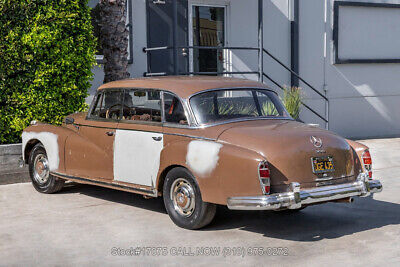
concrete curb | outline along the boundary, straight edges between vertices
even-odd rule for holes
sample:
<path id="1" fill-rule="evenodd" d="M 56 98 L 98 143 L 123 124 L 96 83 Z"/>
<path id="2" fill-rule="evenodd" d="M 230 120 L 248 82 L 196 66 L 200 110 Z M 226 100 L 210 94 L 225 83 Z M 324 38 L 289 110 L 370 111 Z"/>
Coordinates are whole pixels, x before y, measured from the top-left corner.
<path id="1" fill-rule="evenodd" d="M 30 181 L 27 166 L 23 168 L 19 168 L 19 160 L 21 156 L 22 150 L 22 144 L 7 144 L 5 145 L 0 145 L 0 185 L 16 183 L 26 182 Z"/>
<path id="2" fill-rule="evenodd" d="M 22 145 L 21 143 L 17 144 L 10 144 L 0 145 L 0 156 L 9 155 L 21 155 Z"/>

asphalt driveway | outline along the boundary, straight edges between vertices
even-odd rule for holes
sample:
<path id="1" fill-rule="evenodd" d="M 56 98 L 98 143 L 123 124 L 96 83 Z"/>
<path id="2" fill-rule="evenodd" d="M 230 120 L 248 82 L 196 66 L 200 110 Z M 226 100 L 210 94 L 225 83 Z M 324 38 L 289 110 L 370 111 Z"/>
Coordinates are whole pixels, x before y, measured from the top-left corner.
<path id="1" fill-rule="evenodd" d="M 223 207 L 219 207 L 217 216 L 210 226 L 200 231 L 190 231 L 176 227 L 166 213 L 161 199 L 152 199 L 148 200 L 136 195 L 92 186 L 71 184 L 58 194 L 46 195 L 37 193 L 29 183 L 4 185 L 0 186 L 0 265 L 88 265 L 190 265 L 237 265 L 241 264 L 256 265 L 310 265 L 335 266 L 339 264 L 400 266 L 400 139 L 366 140 L 362 142 L 370 146 L 374 163 L 374 176 L 382 180 L 384 191 L 369 198 L 357 199 L 353 204 L 333 203 L 309 207 L 296 214 L 268 212 L 252 212 L 230 211 Z"/>

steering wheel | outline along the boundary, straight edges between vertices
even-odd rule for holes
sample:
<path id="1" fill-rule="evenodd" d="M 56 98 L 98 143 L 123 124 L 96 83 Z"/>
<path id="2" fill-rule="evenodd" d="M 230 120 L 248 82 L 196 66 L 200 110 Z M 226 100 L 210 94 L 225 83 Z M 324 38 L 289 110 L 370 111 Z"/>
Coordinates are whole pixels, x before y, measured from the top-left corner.
<path id="1" fill-rule="evenodd" d="M 122 106 L 124 112 L 125 109 L 128 109 L 129 111 L 130 107 L 125 104 L 122 104 L 118 103 L 116 104 L 115 104 L 109 107 L 106 112 L 106 117 L 107 119 L 110 118 L 110 113 L 112 112 L 116 112 L 111 110 L 112 109 L 117 106 Z M 119 112 L 121 110 L 115 110 Z"/>

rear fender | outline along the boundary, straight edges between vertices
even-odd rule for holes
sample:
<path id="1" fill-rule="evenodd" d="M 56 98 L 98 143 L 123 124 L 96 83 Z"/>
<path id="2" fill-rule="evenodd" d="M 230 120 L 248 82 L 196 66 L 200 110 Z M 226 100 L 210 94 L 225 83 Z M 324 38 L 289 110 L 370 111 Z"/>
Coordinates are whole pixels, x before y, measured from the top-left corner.
<path id="1" fill-rule="evenodd" d="M 347 139 L 346 140 L 353 150 L 354 166 L 355 172 L 355 176 L 357 177 L 359 173 L 363 172 L 362 155 L 364 152 L 364 151 L 369 149 L 368 147 L 358 142 Z"/>
<path id="2" fill-rule="evenodd" d="M 162 193 L 162 188 L 163 180 L 170 169 L 175 166 L 181 166 L 187 168 L 195 177 L 201 191 L 203 201 L 224 205 L 226 205 L 228 197 L 236 196 L 261 195 L 262 193 L 260 183 L 258 177 L 258 166 L 259 162 L 265 159 L 256 152 L 224 143 L 212 141 L 189 138 L 175 142 L 168 143 L 168 135 L 164 139 L 165 144 L 160 156 L 160 167 L 157 182 L 157 188 Z"/>

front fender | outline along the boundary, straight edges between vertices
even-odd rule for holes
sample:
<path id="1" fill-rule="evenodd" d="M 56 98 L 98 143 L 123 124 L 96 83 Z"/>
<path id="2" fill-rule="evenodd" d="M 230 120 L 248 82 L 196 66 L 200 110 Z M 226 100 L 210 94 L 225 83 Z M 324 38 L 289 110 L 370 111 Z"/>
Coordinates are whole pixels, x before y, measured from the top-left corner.
<path id="1" fill-rule="evenodd" d="M 260 195 L 262 194 L 260 183 L 258 177 L 258 165 L 260 161 L 265 160 L 261 155 L 253 151 L 226 143 L 199 139 L 187 138 L 178 141 L 170 142 L 166 136 L 164 148 L 161 153 L 160 162 L 160 169 L 157 184 L 158 188 L 162 184 L 163 174 L 172 166 L 182 166 L 188 169 L 195 177 L 200 188 L 203 201 L 224 205 L 227 205 L 227 197 L 237 196 Z"/>
<path id="2" fill-rule="evenodd" d="M 40 142 L 44 147 L 46 151 L 49 161 L 50 171 L 63 172 L 65 171 L 65 142 L 69 135 L 73 133 L 73 130 L 60 126 L 56 126 L 47 124 L 43 124 L 39 123 L 41 124 L 32 125 L 28 127 L 23 131 L 22 136 L 22 150 L 23 160 L 28 163 L 29 156 L 32 149 L 36 144 Z"/>

